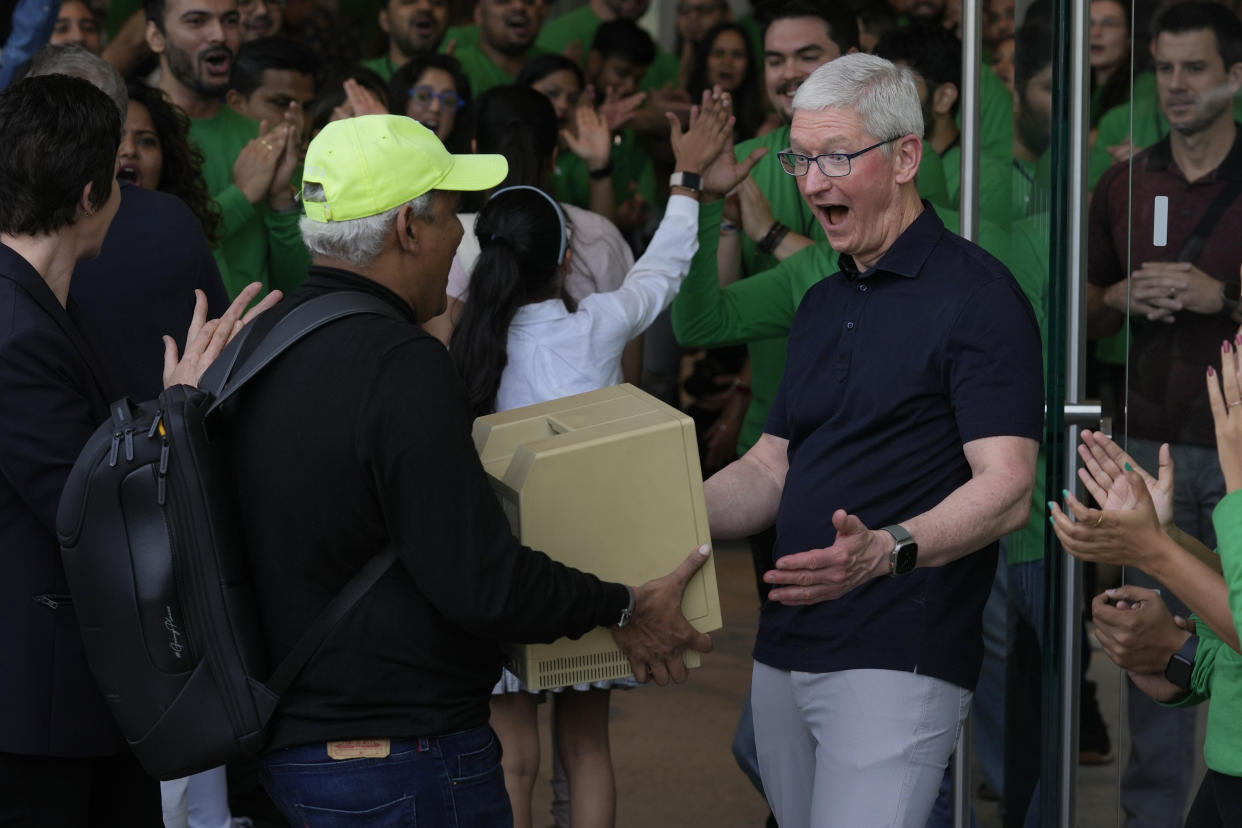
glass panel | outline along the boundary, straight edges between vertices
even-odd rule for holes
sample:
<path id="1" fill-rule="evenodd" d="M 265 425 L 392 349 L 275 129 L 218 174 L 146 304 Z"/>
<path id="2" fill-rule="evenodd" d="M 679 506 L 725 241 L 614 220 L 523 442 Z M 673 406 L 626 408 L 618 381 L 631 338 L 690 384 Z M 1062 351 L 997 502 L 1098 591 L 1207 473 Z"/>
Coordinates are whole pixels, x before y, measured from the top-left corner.
<path id="1" fill-rule="evenodd" d="M 1238 282 L 1237 228 L 1242 220 L 1241 185 L 1232 185 L 1231 160 L 1236 137 L 1237 81 L 1229 73 L 1221 50 L 1236 56 L 1239 24 L 1232 9 L 1212 2 L 1157 8 L 1140 4 L 1126 8 L 1133 32 L 1152 35 L 1132 39 L 1132 75 L 1126 84 L 1103 84 L 1128 92 L 1128 100 L 1100 116 L 1092 166 L 1094 193 L 1091 275 L 1098 305 L 1093 317 L 1097 333 L 1120 327 L 1121 334 L 1100 348 L 1102 375 L 1111 371 L 1116 435 L 1141 467 L 1156 471 L 1160 443 L 1169 442 L 1176 465 L 1174 521 L 1181 530 L 1212 548 L 1216 544 L 1210 512 L 1224 492 L 1204 383 L 1204 369 L 1220 362 L 1221 340 L 1232 339 L 1238 325 L 1231 298 Z M 1126 679 L 1121 680 L 1127 725 L 1118 754 L 1126 769 L 1119 797 L 1125 811 L 1140 811 L 1155 824 L 1180 824 L 1203 773 L 1203 710 L 1171 710 L 1158 706 Z M 1161 603 L 1183 617 L 1203 597 L 1156 581 L 1135 567 L 1128 567 L 1113 577 L 1132 589 L 1158 589 L 1161 593 L 1133 592 L 1153 610 Z M 1174 571 L 1185 572 L 1189 554 L 1181 551 Z M 1105 607 L 1096 622 L 1107 631 L 1111 616 Z M 1124 375 L 1117 368 L 1119 354 L 1128 357 Z M 1108 0 L 1095 0 L 1102 10 L 1116 5 Z M 1169 768 L 1169 756 L 1185 757 Z M 1170 620 L 1159 627 L 1175 633 Z M 1171 651 L 1152 655 L 1166 661 Z"/>

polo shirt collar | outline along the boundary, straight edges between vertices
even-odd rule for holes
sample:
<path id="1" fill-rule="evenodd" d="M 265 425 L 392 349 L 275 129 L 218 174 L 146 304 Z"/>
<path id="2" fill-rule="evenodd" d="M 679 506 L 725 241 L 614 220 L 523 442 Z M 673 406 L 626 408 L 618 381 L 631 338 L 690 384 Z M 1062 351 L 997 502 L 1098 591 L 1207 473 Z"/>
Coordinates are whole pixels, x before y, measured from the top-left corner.
<path id="1" fill-rule="evenodd" d="M 924 208 L 922 213 L 907 227 L 879 261 L 874 268 L 866 272 L 860 272 L 852 257 L 842 253 L 839 260 L 840 269 L 851 279 L 869 278 L 879 272 L 883 272 L 907 278 L 917 278 L 924 264 L 936 246 L 944 230 L 944 225 L 929 202 L 925 198 L 922 202 Z"/>
<path id="2" fill-rule="evenodd" d="M 1208 180 L 1233 179 L 1242 179 L 1242 124 L 1235 122 L 1235 137 L 1228 154 L 1218 167 L 1208 176 Z M 1170 136 L 1166 134 L 1162 139 L 1148 149 L 1146 169 L 1151 172 L 1167 171 L 1173 164 Z"/>

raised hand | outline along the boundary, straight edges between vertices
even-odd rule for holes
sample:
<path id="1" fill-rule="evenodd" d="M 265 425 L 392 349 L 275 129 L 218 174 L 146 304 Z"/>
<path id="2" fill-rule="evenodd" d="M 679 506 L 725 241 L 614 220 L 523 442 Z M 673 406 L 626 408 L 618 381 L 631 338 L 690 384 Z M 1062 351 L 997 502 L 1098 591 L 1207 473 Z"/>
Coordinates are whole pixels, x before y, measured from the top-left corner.
<path id="1" fill-rule="evenodd" d="M 1122 511 L 1137 508 L 1138 502 L 1133 490 L 1123 479 L 1123 472 L 1132 469 L 1143 479 L 1157 514 L 1161 527 L 1167 531 L 1173 524 L 1174 463 L 1167 443 L 1160 447 L 1158 477 L 1153 477 L 1141 467 L 1115 442 L 1102 432 L 1085 430 L 1081 434 L 1082 444 L 1078 448 L 1078 453 L 1085 465 L 1076 473 L 1093 497 L 1105 510 Z"/>
<path id="2" fill-rule="evenodd" d="M 273 133 L 283 128 L 283 124 L 269 131 L 265 120 L 260 123 L 258 136 L 247 143 L 242 149 L 234 163 L 233 172 L 233 182 L 241 191 L 251 204 L 256 204 L 268 194 L 273 182 L 278 163 L 284 151 L 286 136 L 282 133 L 277 136 Z"/>
<path id="3" fill-rule="evenodd" d="M 163 379 L 165 388 L 180 384 L 195 386 L 203 373 L 238 332 L 260 314 L 280 301 L 282 294 L 279 290 L 273 290 L 247 311 L 247 306 L 262 292 L 262 285 L 255 281 L 243 289 L 220 318 L 207 321 L 207 300 L 203 291 L 195 289 L 196 304 L 186 338 L 185 354 L 179 356 L 176 341 L 170 336 L 163 336 L 165 348 Z"/>
<path id="4" fill-rule="evenodd" d="M 646 92 L 637 92 L 623 98 L 616 93 L 613 87 L 606 87 L 604 101 L 599 106 L 598 110 L 607 127 L 611 132 L 615 132 L 633 119 L 635 113 L 646 97 Z M 588 85 L 581 98 L 587 101 L 594 101 L 594 88 Z"/>
<path id="5" fill-rule="evenodd" d="M 1233 342 L 1225 341 L 1222 345 L 1221 369 L 1218 375 L 1212 366 L 1208 366 L 1206 380 L 1209 399 L 1215 427 L 1219 460 L 1225 481 L 1227 492 L 1233 492 L 1242 487 L 1242 410 L 1242 380 L 1239 376 L 1241 369 L 1237 352 L 1242 340 L 1242 329 Z"/>
<path id="6" fill-rule="evenodd" d="M 565 144 L 570 150 L 583 159 L 590 171 L 600 170 L 609 165 L 612 146 L 612 134 L 605 120 L 590 104 L 591 98 L 583 94 L 574 112 L 574 128 L 561 130 L 560 135 Z"/>

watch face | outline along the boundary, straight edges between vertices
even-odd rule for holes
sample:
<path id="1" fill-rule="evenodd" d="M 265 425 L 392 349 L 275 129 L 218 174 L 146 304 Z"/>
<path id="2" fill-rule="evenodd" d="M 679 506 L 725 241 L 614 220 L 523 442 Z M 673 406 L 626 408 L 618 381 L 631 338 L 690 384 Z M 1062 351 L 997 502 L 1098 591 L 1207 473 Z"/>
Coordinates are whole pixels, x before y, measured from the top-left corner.
<path id="1" fill-rule="evenodd" d="M 1165 673 L 1166 678 L 1172 683 L 1182 689 L 1188 689 L 1194 664 L 1180 655 L 1175 655 L 1170 661 L 1166 668 Z"/>
<path id="2" fill-rule="evenodd" d="M 899 575 L 906 574 L 911 571 L 916 567 L 918 549 L 917 544 L 911 543 L 899 547 L 895 552 L 895 559 L 893 567 L 893 575 Z"/>

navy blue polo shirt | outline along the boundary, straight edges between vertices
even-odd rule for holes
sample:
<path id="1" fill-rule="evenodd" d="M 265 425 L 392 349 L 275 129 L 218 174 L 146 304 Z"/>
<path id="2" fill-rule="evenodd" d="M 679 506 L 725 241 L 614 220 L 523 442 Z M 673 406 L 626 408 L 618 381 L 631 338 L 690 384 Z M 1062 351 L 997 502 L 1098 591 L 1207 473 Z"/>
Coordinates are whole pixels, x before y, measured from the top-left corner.
<path id="1" fill-rule="evenodd" d="M 1041 439 L 1043 416 L 1041 342 L 1034 313 L 1010 271 L 981 248 L 946 230 L 929 204 L 870 271 L 860 273 L 849 256 L 840 256 L 841 272 L 812 286 L 800 303 L 791 329 L 785 373 L 764 430 L 788 441 L 789 468 L 778 513 L 775 557 L 830 546 L 836 536 L 830 518 L 838 507 L 857 515 L 871 529 L 902 522 L 931 509 L 972 477 L 962 444 L 994 435 Z M 754 658 L 777 669 L 817 672 L 869 668 L 915 671 L 973 689 L 982 657 L 981 616 L 996 571 L 996 543 L 942 567 L 920 567 L 904 577 L 874 579 L 837 599 L 794 608 L 770 601 L 763 607 Z"/>

